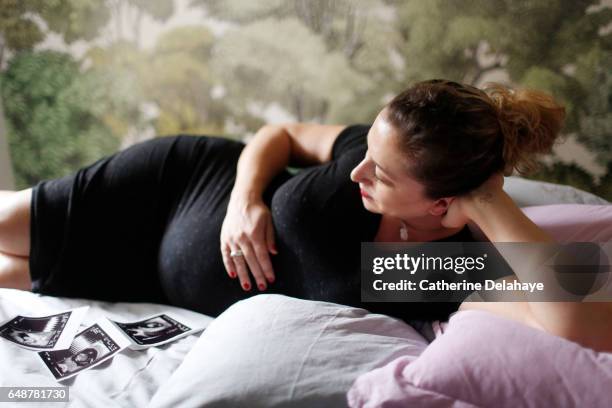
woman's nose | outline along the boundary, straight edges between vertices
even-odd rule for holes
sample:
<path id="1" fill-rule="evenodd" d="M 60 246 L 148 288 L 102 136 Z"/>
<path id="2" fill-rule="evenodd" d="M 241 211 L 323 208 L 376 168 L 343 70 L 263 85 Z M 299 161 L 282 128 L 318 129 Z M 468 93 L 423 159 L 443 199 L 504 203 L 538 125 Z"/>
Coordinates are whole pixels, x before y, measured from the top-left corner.
<path id="1" fill-rule="evenodd" d="M 367 165 L 366 160 L 362 160 L 351 172 L 350 177 L 353 182 L 360 183 L 366 181 L 366 176 L 365 178 L 367 167 Z"/>

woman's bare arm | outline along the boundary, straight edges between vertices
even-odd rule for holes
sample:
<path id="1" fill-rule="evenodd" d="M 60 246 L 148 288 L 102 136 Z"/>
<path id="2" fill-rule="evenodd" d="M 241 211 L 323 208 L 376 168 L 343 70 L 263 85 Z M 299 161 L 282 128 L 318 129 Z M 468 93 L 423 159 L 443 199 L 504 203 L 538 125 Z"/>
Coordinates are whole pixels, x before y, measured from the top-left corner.
<path id="1" fill-rule="evenodd" d="M 496 175 L 473 192 L 461 198 L 456 205 L 465 216 L 477 224 L 491 242 L 555 243 L 554 238 L 544 231 L 529 219 L 503 190 L 503 176 Z M 528 302 L 530 316 L 523 316 L 526 321 L 533 319 L 548 332 L 576 341 L 584 345 L 598 349 L 609 346 L 609 331 L 602 330 L 609 322 L 611 312 L 609 303 L 549 302 Z M 542 260 L 551 255 L 547 248 L 554 249 L 554 245 L 542 245 L 542 251 L 529 254 L 532 258 L 525 263 L 524 259 L 519 260 L 522 265 L 542 266 Z M 518 259 L 506 258 L 519 278 L 523 272 L 515 267 Z"/>
<path id="2" fill-rule="evenodd" d="M 503 189 L 475 195 L 470 202 L 469 216 L 481 229 L 491 242 L 556 242 L 553 238 L 534 223 L 518 208 L 514 202 Z"/>
<path id="3" fill-rule="evenodd" d="M 501 173 L 495 173 L 477 188 L 464 195 L 454 197 L 445 216 L 441 220 L 442 225 L 448 228 L 460 227 L 471 221 L 475 223 L 489 239 L 492 242 L 556 242 L 553 238 L 534 223 L 521 211 L 507 193 L 503 190 L 504 178 Z"/>
<path id="4" fill-rule="evenodd" d="M 277 125 L 267 125 L 261 128 L 243 150 L 238 163 L 236 182 L 232 191 L 232 195 L 256 199 L 260 199 L 267 186 L 273 178 L 289 165 L 298 167 L 319 164 L 330 161 L 333 142 L 346 125 L 325 125 L 305 123 L 286 123 Z"/>
<path id="5" fill-rule="evenodd" d="M 277 174 L 287 167 L 290 161 L 291 147 L 289 136 L 284 128 L 279 126 L 266 125 L 260 129 L 242 151 L 238 162 L 236 180 L 231 195 L 232 199 L 240 199 L 245 201 L 256 200 L 261 200 L 266 187 Z"/>
<path id="6" fill-rule="evenodd" d="M 264 290 L 275 278 L 270 259 L 269 253 L 276 253 L 272 220 L 269 209 L 263 202 L 263 193 L 273 178 L 288 166 L 302 166 L 323 163 L 330 160 L 333 143 L 345 125 L 325 125 L 302 123 L 290 123 L 278 125 L 267 125 L 261 128 L 244 148 L 238 161 L 236 180 L 231 193 L 226 216 L 221 231 L 221 250 L 225 267 L 230 278 L 239 278 L 242 288 L 248 292 L 251 288 L 249 270 L 255 279 L 259 290 Z M 244 253 L 244 257 L 230 257 L 230 251 L 239 249 Z"/>

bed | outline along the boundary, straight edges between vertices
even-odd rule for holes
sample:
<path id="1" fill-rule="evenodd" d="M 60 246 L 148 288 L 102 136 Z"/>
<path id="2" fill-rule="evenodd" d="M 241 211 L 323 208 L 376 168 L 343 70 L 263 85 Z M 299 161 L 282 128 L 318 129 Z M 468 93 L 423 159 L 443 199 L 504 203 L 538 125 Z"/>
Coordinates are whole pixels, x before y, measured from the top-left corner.
<path id="1" fill-rule="evenodd" d="M 354 406 L 394 406 L 390 404 L 363 403 L 352 387 L 360 377 L 360 396 L 372 386 L 371 377 L 361 381 L 362 376 L 402 358 L 406 364 L 414 363 L 433 344 L 414 328 L 396 319 L 371 313 L 365 310 L 331 303 L 306 301 L 278 295 L 258 295 L 234 305 L 216 319 L 186 310 L 164 305 L 133 303 L 109 303 L 79 299 L 52 298 L 16 290 L 0 289 L 0 321 L 5 321 L 17 315 L 43 315 L 84 305 L 89 306 L 84 325 L 105 317 L 128 321 L 167 311 L 205 327 L 204 331 L 162 346 L 139 351 L 125 350 L 98 366 L 60 384 L 51 376 L 37 353 L 23 349 L 6 341 L 0 341 L 0 387 L 69 386 L 70 402 L 49 404 L 49 406 L 94 407 L 255 406 L 346 406 L 349 402 Z M 611 203 L 595 195 L 566 186 L 527 180 L 517 177 L 506 177 L 504 188 L 519 206 L 582 205 L 597 209 L 606 208 Z M 478 406 L 474 401 L 468 402 L 428 390 L 419 390 L 410 395 L 419 397 L 419 406 Z M 602 381 L 612 381 L 612 356 L 601 354 Z M 535 406 L 526 401 L 513 401 L 514 406 Z M 349 388 L 353 393 L 353 400 L 346 399 Z M 444 332 L 441 326 L 436 341 Z M 456 319 L 458 326 L 466 318 Z M 480 318 L 484 316 L 467 315 L 471 318 Z"/>
<path id="2" fill-rule="evenodd" d="M 58 383 L 51 375 L 36 352 L 23 349 L 3 339 L 0 344 L 0 386 L 7 387 L 57 386 L 66 385 L 70 388 L 70 403 L 66 406 L 109 407 L 117 406 L 134 407 L 146 406 L 158 388 L 168 380 L 198 339 L 198 335 L 191 335 L 166 345 L 141 351 L 124 350 L 100 366 L 81 373 L 74 378 Z M 83 323 L 86 327 L 102 318 L 108 318 L 127 321 L 136 320 L 151 315 L 170 311 L 179 316 L 198 322 L 205 326 L 214 319 L 187 310 L 162 305 L 138 303 L 110 303 L 80 299 L 57 298 L 42 296 L 29 292 L 7 289 L 0 289 L 0 320 L 3 322 L 17 315 L 31 316 L 47 315 L 85 305 L 90 306 Z M 51 406 L 62 406 L 58 402 Z"/>

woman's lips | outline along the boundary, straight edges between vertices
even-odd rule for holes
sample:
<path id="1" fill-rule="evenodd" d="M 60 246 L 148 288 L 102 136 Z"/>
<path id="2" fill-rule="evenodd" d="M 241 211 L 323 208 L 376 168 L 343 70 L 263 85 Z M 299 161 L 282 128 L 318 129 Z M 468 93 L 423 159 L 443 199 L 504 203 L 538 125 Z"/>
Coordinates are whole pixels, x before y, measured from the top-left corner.
<path id="1" fill-rule="evenodd" d="M 360 189 L 361 196 L 366 198 L 371 199 L 371 197 L 362 189 Z"/>

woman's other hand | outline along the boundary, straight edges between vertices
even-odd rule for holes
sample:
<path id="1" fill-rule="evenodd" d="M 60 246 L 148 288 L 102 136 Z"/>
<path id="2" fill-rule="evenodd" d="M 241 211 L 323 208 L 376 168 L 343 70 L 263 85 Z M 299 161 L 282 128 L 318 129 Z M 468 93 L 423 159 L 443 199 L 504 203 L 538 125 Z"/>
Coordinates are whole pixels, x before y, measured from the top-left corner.
<path id="1" fill-rule="evenodd" d="M 473 219 L 470 211 L 473 209 L 473 204 L 477 201 L 484 202 L 491 201 L 495 194 L 503 190 L 504 178 L 502 172 L 492 174 L 483 184 L 468 193 L 461 196 L 456 196 L 450 204 L 446 214 L 441 220 L 441 224 L 447 228 L 455 228 L 463 226 Z"/>
<path id="2" fill-rule="evenodd" d="M 261 199 L 252 199 L 231 197 L 221 231 L 221 249 L 224 265 L 228 274 L 232 278 L 238 277 L 242 288 L 246 291 L 251 290 L 251 281 L 249 277 L 249 269 L 254 278 L 259 290 L 265 290 L 268 283 L 274 282 L 275 278 L 269 253 L 276 254 L 272 217 L 269 209 Z M 231 256 L 231 251 L 241 251 L 243 256 Z"/>

